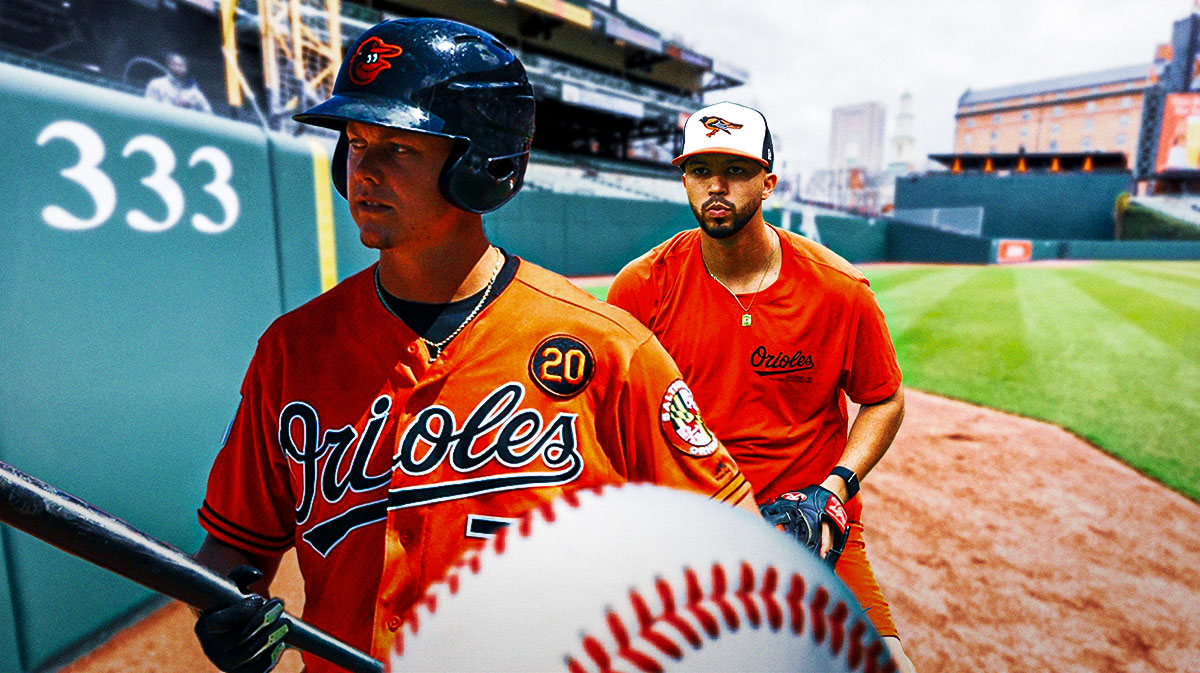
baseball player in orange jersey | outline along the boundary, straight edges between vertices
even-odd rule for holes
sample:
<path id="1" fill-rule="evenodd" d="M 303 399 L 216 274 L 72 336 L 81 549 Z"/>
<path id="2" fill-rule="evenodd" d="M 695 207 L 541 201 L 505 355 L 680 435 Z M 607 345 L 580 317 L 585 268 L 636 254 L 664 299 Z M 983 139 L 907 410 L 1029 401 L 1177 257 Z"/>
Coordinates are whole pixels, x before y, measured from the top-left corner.
<path id="1" fill-rule="evenodd" d="M 836 563 L 835 570 L 856 594 L 903 669 L 913 670 L 864 551 L 861 499 L 855 498 L 859 478 L 865 476 L 887 450 L 904 416 L 901 375 L 885 321 L 866 279 L 846 261 L 811 240 L 766 224 L 760 206 L 776 185 L 769 129 L 762 113 L 733 103 L 717 103 L 694 113 L 684 125 L 684 153 L 675 159 L 700 228 L 682 232 L 627 265 L 613 281 L 606 300 L 629 311 L 652 330 L 683 371 L 710 428 L 730 450 L 754 488 L 760 503 L 790 506 L 797 500 L 828 501 L 834 515 L 815 527 L 817 551 Z M 847 395 L 862 406 L 847 437 Z"/>
<path id="2" fill-rule="evenodd" d="M 347 198 L 364 244 L 381 252 L 379 262 L 276 321 L 261 338 L 243 383 L 241 403 L 211 472 L 200 520 L 208 535 L 196 557 L 248 586 L 264 590 L 285 550 L 295 547 L 305 583 L 304 621 L 382 659 L 409 607 L 459 556 L 529 509 L 573 489 L 634 480 L 684 488 L 758 513 L 750 487 L 725 449 L 707 429 L 677 368 L 652 333 L 625 312 L 596 300 L 561 277 L 489 245 L 479 215 L 505 203 L 521 186 L 533 130 L 533 93 L 519 60 L 491 35 L 456 22 L 402 18 L 367 30 L 348 52 L 330 99 L 296 118 L 341 132 L 333 163 L 334 186 Z M 281 653 L 280 603 L 255 597 L 200 616 L 196 630 L 204 650 L 223 671 L 269 671 Z M 330 664 L 305 656 L 308 673 L 334 671 Z"/>

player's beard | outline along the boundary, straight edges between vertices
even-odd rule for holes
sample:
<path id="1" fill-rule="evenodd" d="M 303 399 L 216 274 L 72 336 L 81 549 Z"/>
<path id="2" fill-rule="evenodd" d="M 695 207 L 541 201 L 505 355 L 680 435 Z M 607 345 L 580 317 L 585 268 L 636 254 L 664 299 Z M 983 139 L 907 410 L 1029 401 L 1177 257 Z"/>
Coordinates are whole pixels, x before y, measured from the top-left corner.
<path id="1" fill-rule="evenodd" d="M 762 200 L 751 200 L 739 207 L 726 199 L 715 196 L 705 201 L 699 208 L 691 203 L 691 209 L 703 232 L 714 239 L 723 239 L 731 237 L 738 233 L 757 213 L 761 207 Z M 721 204 L 730 211 L 729 215 L 720 218 L 716 220 L 706 214 L 707 207 L 715 204 Z"/>

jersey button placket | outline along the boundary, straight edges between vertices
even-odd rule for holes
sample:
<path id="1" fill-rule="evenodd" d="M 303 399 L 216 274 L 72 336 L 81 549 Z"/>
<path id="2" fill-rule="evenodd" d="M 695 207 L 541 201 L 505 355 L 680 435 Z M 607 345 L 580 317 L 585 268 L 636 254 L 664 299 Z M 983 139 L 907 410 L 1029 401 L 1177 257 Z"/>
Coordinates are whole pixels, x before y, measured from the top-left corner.
<path id="1" fill-rule="evenodd" d="M 427 353 L 420 343 L 414 341 L 408 345 L 400 356 L 394 370 L 403 376 L 409 386 L 414 385 L 423 378 L 429 366 Z"/>

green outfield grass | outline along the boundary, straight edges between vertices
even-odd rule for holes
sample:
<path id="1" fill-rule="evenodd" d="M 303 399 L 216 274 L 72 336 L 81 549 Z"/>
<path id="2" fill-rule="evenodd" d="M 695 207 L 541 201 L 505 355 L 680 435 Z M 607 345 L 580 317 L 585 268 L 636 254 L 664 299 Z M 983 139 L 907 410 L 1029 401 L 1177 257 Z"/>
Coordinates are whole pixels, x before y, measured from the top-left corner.
<path id="1" fill-rule="evenodd" d="M 1001 266 L 885 265 L 864 267 L 887 317 L 907 386 L 1055 423 L 1092 442 L 1143 473 L 1200 502 L 1200 262 L 1095 262 L 1060 266 Z M 603 298 L 606 287 L 589 288 Z"/>

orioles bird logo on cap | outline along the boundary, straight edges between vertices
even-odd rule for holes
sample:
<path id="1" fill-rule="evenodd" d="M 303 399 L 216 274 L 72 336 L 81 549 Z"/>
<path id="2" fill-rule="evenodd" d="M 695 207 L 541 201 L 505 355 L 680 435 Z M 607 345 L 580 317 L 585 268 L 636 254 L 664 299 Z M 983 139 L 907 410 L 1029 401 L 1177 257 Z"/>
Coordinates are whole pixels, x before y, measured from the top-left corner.
<path id="1" fill-rule="evenodd" d="M 351 58 L 352 64 L 349 73 L 350 78 L 353 83 L 362 86 L 369 84 L 374 81 L 380 72 L 391 67 L 391 63 L 387 60 L 401 55 L 404 51 L 401 47 L 385 43 L 378 36 L 372 36 L 362 43 Z"/>
<path id="2" fill-rule="evenodd" d="M 731 135 L 731 129 L 734 130 L 742 128 L 743 124 L 737 124 L 716 116 L 704 116 L 699 120 L 704 127 L 711 131 L 705 137 L 712 137 L 719 131 L 723 131 Z"/>

